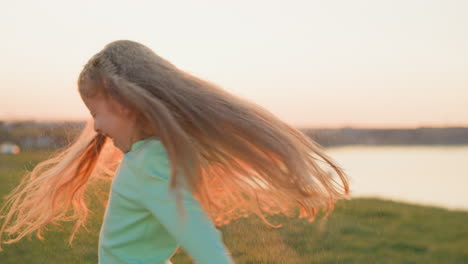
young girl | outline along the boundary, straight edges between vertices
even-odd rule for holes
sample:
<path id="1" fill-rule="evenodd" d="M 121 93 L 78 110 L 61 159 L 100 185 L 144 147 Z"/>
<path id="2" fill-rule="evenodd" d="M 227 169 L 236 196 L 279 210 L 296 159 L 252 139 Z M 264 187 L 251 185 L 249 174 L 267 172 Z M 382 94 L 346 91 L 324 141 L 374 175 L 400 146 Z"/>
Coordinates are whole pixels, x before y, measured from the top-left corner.
<path id="1" fill-rule="evenodd" d="M 268 222 L 265 216 L 281 213 L 294 217 L 294 208 L 300 207 L 299 217 L 306 217 L 312 222 L 320 209 L 330 212 L 337 199 L 348 198 L 348 180 L 343 170 L 325 154 L 319 145 L 299 131 L 284 123 L 262 107 L 227 92 L 214 84 L 196 77 L 178 68 L 142 44 L 126 40 L 120 40 L 108 44 L 88 61 L 79 76 L 78 87 L 82 99 L 92 116 L 76 141 L 54 157 L 38 164 L 9 196 L 4 207 L 7 211 L 0 233 L 0 243 L 12 243 L 35 231 L 40 239 L 41 233 L 48 224 L 60 221 L 77 221 L 69 242 L 79 228 L 84 225 L 88 212 L 86 190 L 104 176 L 113 176 L 110 194 L 99 239 L 99 263 L 168 263 L 179 245 L 198 263 L 234 263 L 222 241 L 222 234 L 214 227 L 224 225 L 235 219 L 255 214 L 270 226 L 277 227 Z M 1 239 L 3 233 L 17 236 L 8 240 Z M 335 174 L 331 174 L 325 167 L 331 167 Z"/>

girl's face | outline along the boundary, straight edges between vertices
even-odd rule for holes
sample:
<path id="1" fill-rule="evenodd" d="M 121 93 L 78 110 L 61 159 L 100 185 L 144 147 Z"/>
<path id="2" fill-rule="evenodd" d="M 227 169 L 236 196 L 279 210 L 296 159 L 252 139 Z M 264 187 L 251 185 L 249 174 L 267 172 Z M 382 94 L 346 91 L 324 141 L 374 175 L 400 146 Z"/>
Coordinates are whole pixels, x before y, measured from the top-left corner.
<path id="1" fill-rule="evenodd" d="M 124 153 L 128 152 L 134 142 L 139 139 L 135 133 L 134 119 L 129 112 L 121 105 L 114 101 L 110 101 L 99 95 L 89 98 L 82 98 L 84 102 L 91 114 L 94 120 L 94 127 L 95 131 L 111 138 L 115 147 L 119 149 Z"/>

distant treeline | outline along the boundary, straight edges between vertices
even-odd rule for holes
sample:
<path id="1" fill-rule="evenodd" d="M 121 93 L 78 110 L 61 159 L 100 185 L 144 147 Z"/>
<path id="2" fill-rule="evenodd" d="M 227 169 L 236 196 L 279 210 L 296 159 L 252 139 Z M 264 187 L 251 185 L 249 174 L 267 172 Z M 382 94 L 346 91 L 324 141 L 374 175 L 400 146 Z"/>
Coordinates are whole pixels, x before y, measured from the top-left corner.
<path id="1" fill-rule="evenodd" d="M 355 145 L 451 145 L 468 144 L 468 127 L 455 127 L 437 128 L 424 127 L 413 129 L 359 129 L 353 128 L 331 129 L 302 129 L 303 132 L 320 144 L 324 146 Z"/>
<path id="2" fill-rule="evenodd" d="M 39 148 L 42 149 L 52 149 L 64 147 L 75 140 L 84 127 L 85 123 L 83 122 L 51 122 L 29 121 L 14 121 L 16 122 L 8 121 L 9 122 L 0 121 L 0 144 L 3 142 L 10 142 L 18 145 L 22 148 L 35 149 Z"/>
<path id="3" fill-rule="evenodd" d="M 454 127 L 438 128 L 423 127 L 414 129 L 364 129 L 350 128 L 328 129 L 314 129 L 300 128 L 302 132 L 323 146 L 358 145 L 449 145 L 468 144 L 468 127 Z M 85 122 L 51 122 L 29 121 L 0 121 L 0 143 L 7 141 L 17 144 L 21 147 L 26 148 L 51 148 L 62 147 L 72 142 L 79 134 L 84 127 Z"/>

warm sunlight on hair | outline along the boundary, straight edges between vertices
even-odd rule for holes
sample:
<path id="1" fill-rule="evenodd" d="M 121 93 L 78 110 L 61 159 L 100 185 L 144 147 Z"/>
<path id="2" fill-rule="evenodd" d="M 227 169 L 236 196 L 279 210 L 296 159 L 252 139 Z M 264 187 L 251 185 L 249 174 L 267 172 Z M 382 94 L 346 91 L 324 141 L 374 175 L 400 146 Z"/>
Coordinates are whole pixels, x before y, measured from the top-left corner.
<path id="1" fill-rule="evenodd" d="M 295 218 L 295 209 L 300 208 L 299 216 L 313 221 L 320 209 L 329 213 L 337 200 L 349 198 L 348 178 L 342 168 L 325 153 L 322 147 L 301 132 L 282 121 L 265 109 L 254 103 L 233 95 L 215 84 L 196 77 L 178 68 L 143 45 L 132 41 L 122 40 L 111 43 L 90 59 L 79 75 L 78 88 L 83 99 L 92 98 L 98 94 L 114 100 L 137 116 L 134 126 L 136 130 L 158 137 L 167 152 L 171 167 L 170 188 L 179 192 L 183 181 L 214 223 L 218 226 L 227 224 L 234 219 L 255 214 L 267 224 L 275 228 L 265 217 L 269 215 L 281 213 Z M 40 238 L 41 232 L 47 224 L 62 221 L 76 221 L 71 240 L 76 231 L 85 224 L 88 212 L 85 196 L 86 190 L 102 177 L 113 175 L 123 155 L 104 135 L 94 132 L 91 119 L 75 142 L 49 159 L 38 164 L 31 173 L 26 174 L 22 182 L 10 195 L 4 209 L 7 213 L 0 234 L 17 235 L 6 242 L 0 237 L 0 243 L 12 243 L 35 231 Z M 178 193 L 178 206 L 182 205 Z"/>

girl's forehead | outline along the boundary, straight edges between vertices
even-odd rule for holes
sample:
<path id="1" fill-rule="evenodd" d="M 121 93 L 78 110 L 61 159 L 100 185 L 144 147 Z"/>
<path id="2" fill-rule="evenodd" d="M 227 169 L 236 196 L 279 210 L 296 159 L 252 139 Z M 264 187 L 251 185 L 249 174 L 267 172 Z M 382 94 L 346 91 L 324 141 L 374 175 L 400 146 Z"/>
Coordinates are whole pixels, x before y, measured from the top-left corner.
<path id="1" fill-rule="evenodd" d="M 102 96 L 100 95 L 96 95 L 92 97 L 83 97 L 83 100 L 85 104 L 89 109 L 93 110 L 98 107 L 102 106 L 106 106 L 108 103 L 106 99 Z"/>
<path id="2" fill-rule="evenodd" d="M 82 97 L 86 97 L 88 98 L 93 97 L 98 94 L 103 92 L 103 88 L 101 84 L 101 82 L 90 80 L 81 80 L 78 85 L 79 90 L 80 94 Z"/>
<path id="3" fill-rule="evenodd" d="M 106 97 L 101 95 L 97 95 L 83 100 L 90 111 L 99 111 L 96 109 L 101 109 L 101 110 L 113 112 L 117 114 L 120 114 L 122 110 L 123 106 L 120 104 L 114 99 L 110 97 Z"/>

